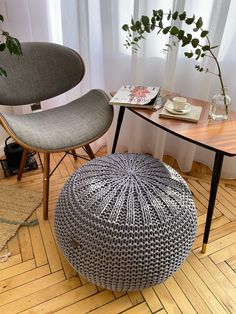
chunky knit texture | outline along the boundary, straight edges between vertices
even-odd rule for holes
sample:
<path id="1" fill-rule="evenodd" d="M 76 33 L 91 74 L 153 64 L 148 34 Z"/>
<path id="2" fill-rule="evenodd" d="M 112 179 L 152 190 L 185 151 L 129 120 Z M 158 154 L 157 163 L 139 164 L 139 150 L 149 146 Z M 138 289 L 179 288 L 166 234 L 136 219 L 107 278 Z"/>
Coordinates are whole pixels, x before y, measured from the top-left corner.
<path id="1" fill-rule="evenodd" d="M 195 237 L 196 227 L 196 211 L 190 191 L 181 176 L 169 166 L 152 157 L 141 154 L 114 154 L 92 160 L 75 172 L 65 185 L 58 200 L 55 212 L 55 230 L 58 243 L 71 265 L 90 281 L 101 287 L 113 290 L 124 291 L 139 290 L 146 287 L 152 286 L 165 280 L 182 264 L 191 249 Z"/>

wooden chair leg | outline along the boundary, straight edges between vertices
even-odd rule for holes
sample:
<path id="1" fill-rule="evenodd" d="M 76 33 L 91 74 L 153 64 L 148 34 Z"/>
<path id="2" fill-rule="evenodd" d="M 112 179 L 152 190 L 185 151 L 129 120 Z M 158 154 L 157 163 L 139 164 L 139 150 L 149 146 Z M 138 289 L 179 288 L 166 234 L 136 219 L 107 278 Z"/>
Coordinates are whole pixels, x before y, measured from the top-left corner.
<path id="1" fill-rule="evenodd" d="M 43 219 L 46 220 L 48 219 L 48 209 L 49 191 L 49 184 L 50 166 L 50 154 L 48 153 L 44 153 L 44 164 L 43 181 Z"/>
<path id="2" fill-rule="evenodd" d="M 84 146 L 84 148 L 86 152 L 90 158 L 91 160 L 95 158 L 95 156 L 89 144 L 88 144 Z"/>
<path id="3" fill-rule="evenodd" d="M 20 164 L 19 169 L 19 171 L 17 175 L 17 180 L 20 181 L 22 177 L 24 170 L 28 155 L 28 149 L 26 148 L 23 149 L 23 153 L 22 155 Z"/>
<path id="4" fill-rule="evenodd" d="M 78 157 L 75 150 L 71 150 L 71 152 L 74 158 L 75 161 L 76 159 L 77 161 Z"/>

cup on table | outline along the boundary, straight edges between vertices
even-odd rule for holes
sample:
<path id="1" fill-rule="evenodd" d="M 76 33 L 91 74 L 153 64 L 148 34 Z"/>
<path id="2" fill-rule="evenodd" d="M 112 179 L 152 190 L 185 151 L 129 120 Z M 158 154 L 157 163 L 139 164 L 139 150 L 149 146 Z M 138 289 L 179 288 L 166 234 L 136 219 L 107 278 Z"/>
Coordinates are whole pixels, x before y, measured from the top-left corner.
<path id="1" fill-rule="evenodd" d="M 183 97 L 174 97 L 172 101 L 173 101 L 173 106 L 174 110 L 179 111 L 180 111 L 184 110 L 187 103 L 187 99 Z"/>

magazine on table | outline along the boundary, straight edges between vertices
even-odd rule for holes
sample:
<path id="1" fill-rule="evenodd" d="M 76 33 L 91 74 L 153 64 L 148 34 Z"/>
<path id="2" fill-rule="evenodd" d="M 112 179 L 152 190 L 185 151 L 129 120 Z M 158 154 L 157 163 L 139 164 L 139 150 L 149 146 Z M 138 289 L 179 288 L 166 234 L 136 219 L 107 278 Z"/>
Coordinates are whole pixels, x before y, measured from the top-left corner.
<path id="1" fill-rule="evenodd" d="M 159 97 L 160 87 L 154 86 L 139 86 L 123 85 L 119 90 L 112 98 L 110 101 L 111 106 L 112 105 L 117 105 L 122 106 L 143 108 L 155 110 L 159 109 L 162 105 L 162 100 L 160 95 Z"/>

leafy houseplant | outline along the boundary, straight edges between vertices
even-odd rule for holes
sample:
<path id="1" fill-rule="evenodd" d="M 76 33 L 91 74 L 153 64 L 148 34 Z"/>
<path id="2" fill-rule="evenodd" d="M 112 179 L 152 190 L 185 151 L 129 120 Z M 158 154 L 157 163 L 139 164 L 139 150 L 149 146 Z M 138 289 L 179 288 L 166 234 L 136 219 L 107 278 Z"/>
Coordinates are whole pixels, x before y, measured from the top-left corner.
<path id="1" fill-rule="evenodd" d="M 182 47 L 189 47 L 189 51 L 184 52 L 185 57 L 190 58 L 194 58 L 197 62 L 200 58 L 211 57 L 215 62 L 217 70 L 217 73 L 210 72 L 208 68 L 204 68 L 197 64 L 195 65 L 195 69 L 200 72 L 207 72 L 218 76 L 222 92 L 222 96 L 220 100 L 223 101 L 223 109 L 225 110 L 224 114 L 217 115 L 213 116 L 216 109 L 213 102 L 211 109 L 211 114 L 213 110 L 212 118 L 226 119 L 228 116 L 228 107 L 231 101 L 229 97 L 225 92 L 225 88 L 222 76 L 220 65 L 216 56 L 214 53 L 214 49 L 218 47 L 211 44 L 208 31 L 203 29 L 203 23 L 202 16 L 196 19 L 195 15 L 188 17 L 185 11 L 181 13 L 177 11 L 173 12 L 170 9 L 169 13 L 164 13 L 162 9 L 154 10 L 151 17 L 142 15 L 140 19 L 136 21 L 132 18 L 131 21 L 131 25 L 125 24 L 121 28 L 128 33 L 127 34 L 125 46 L 128 47 L 132 46 L 135 52 L 140 48 L 139 43 L 141 40 L 145 39 L 144 34 L 146 33 L 150 33 L 157 30 L 157 35 L 161 33 L 169 36 L 169 43 L 165 45 L 164 51 L 168 51 L 179 42 Z M 191 33 L 188 32 L 170 23 L 174 21 L 179 21 L 193 27 Z M 215 97 L 216 102 L 219 102 L 220 95 L 219 98 Z M 164 21 L 170 24 L 168 25 L 164 25 Z M 214 96 L 213 101 L 214 103 Z"/>
<path id="2" fill-rule="evenodd" d="M 2 52 L 6 49 L 8 50 L 10 54 L 19 56 L 23 55 L 21 48 L 20 42 L 15 38 L 10 35 L 9 32 L 6 31 L 0 28 L 0 52 Z M 0 76 L 7 76 L 7 73 L 5 69 L 3 69 L 0 65 Z M 4 22 L 4 18 L 0 13 L 0 22 L 2 23 Z"/>

